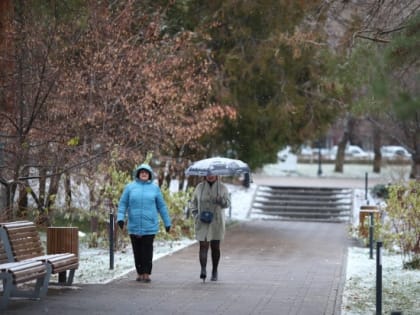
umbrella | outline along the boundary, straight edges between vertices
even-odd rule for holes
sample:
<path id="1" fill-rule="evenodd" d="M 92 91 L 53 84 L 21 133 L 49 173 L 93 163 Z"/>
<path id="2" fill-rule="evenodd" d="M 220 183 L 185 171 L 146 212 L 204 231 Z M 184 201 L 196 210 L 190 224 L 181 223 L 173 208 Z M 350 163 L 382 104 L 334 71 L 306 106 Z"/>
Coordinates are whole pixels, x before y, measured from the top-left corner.
<path id="1" fill-rule="evenodd" d="M 213 157 L 194 162 L 193 164 L 189 166 L 185 172 L 186 176 L 192 175 L 205 176 L 209 175 L 226 176 L 232 176 L 250 172 L 249 166 L 244 162 L 240 160 L 221 157 Z"/>

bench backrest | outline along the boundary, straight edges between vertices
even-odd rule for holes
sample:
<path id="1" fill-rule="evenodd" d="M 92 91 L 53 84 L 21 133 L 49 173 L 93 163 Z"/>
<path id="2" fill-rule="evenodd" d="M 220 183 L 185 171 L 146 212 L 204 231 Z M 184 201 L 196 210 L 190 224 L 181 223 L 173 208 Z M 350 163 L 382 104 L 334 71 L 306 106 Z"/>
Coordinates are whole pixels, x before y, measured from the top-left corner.
<path id="1" fill-rule="evenodd" d="M 5 248 L 3 244 L 3 240 L 1 238 L 0 241 L 0 264 L 6 263 L 9 262 L 7 256 Z"/>
<path id="2" fill-rule="evenodd" d="M 13 261 L 19 261 L 35 257 L 44 255 L 44 251 L 36 226 L 33 222 L 27 221 L 18 221 L 12 222 L 1 223 L 0 228 L 4 229 L 7 233 L 10 244 L 12 255 L 14 257 L 8 257 L 9 261 L 13 258 Z"/>

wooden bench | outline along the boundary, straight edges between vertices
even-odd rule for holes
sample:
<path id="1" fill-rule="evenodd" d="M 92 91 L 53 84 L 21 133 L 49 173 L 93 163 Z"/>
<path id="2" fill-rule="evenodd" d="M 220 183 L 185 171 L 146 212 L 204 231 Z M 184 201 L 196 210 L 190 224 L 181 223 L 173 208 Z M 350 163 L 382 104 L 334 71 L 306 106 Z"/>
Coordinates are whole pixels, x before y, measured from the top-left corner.
<path id="1" fill-rule="evenodd" d="M 41 261 L 8 262 L 8 259 L 5 248 L 1 237 L 0 242 L 0 277 L 3 287 L 3 291 L 0 297 L 0 310 L 6 309 L 11 298 L 17 297 L 22 298 L 38 299 L 47 294 L 49 278 L 48 277 L 46 263 Z M 22 288 L 22 284 L 35 281 L 35 285 Z"/>
<path id="2" fill-rule="evenodd" d="M 57 274 L 69 271 L 68 281 L 62 282 L 58 284 L 71 285 L 73 281 L 75 271 L 79 265 L 79 257 L 73 253 L 48 254 L 48 255 L 44 254 L 44 250 L 38 232 L 34 223 L 29 221 L 16 221 L 12 222 L 0 223 L 0 235 L 2 236 L 4 244 L 10 244 L 10 246 L 4 245 L 9 262 L 30 261 L 36 260 L 46 263 L 48 276 L 49 279 L 51 274 Z"/>

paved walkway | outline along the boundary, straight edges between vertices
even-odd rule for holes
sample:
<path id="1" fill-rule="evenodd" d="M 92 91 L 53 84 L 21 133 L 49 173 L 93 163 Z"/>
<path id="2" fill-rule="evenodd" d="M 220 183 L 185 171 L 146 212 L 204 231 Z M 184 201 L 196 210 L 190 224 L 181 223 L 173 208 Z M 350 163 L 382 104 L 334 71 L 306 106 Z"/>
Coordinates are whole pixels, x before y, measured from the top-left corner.
<path id="1" fill-rule="evenodd" d="M 5 314 L 31 315 L 36 314 L 127 314 L 198 315 L 203 314 L 236 315 L 241 314 L 258 315 L 339 315 L 342 290 L 344 285 L 346 257 L 348 244 L 346 224 L 310 222 L 246 221 L 237 224 L 228 229 L 225 241 L 222 244 L 222 256 L 219 269 L 219 281 L 202 283 L 199 277 L 198 248 L 197 244 L 160 259 L 154 263 L 152 283 L 147 284 L 134 281 L 135 274 L 130 274 L 123 278 L 106 285 L 86 285 L 65 289 L 50 289 L 47 297 L 40 301 L 12 301 Z M 328 182 L 323 180 L 288 178 L 287 185 L 320 185 L 340 187 L 363 187 L 363 180 L 352 181 L 334 180 Z M 272 178 L 253 178 L 257 184 L 283 184 Z"/>
<path id="2" fill-rule="evenodd" d="M 13 301 L 5 314 L 146 314 L 229 314 L 233 315 L 244 314 L 294 314 L 307 315 L 338 314 L 344 275 L 347 248 L 346 227 L 342 224 L 303 222 L 250 221 L 238 224 L 229 229 L 222 247 L 219 281 L 202 283 L 199 278 L 199 266 L 197 257 L 198 245 L 193 245 L 174 254 L 163 258 L 154 263 L 153 281 L 149 284 L 135 282 L 133 274 L 107 285 L 83 285 L 76 289 L 50 289 L 47 297 L 40 301 Z"/>

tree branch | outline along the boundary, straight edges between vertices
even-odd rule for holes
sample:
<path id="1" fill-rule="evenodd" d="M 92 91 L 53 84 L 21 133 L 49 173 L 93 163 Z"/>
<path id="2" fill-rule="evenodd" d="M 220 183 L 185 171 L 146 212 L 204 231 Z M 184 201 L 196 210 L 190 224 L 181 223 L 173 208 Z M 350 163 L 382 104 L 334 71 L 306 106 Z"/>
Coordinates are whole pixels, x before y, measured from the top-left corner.
<path id="1" fill-rule="evenodd" d="M 388 43 L 391 41 L 389 40 L 373 37 L 362 35 L 356 33 L 354 37 L 358 37 L 364 39 L 370 40 L 376 42 L 384 43 Z"/>

